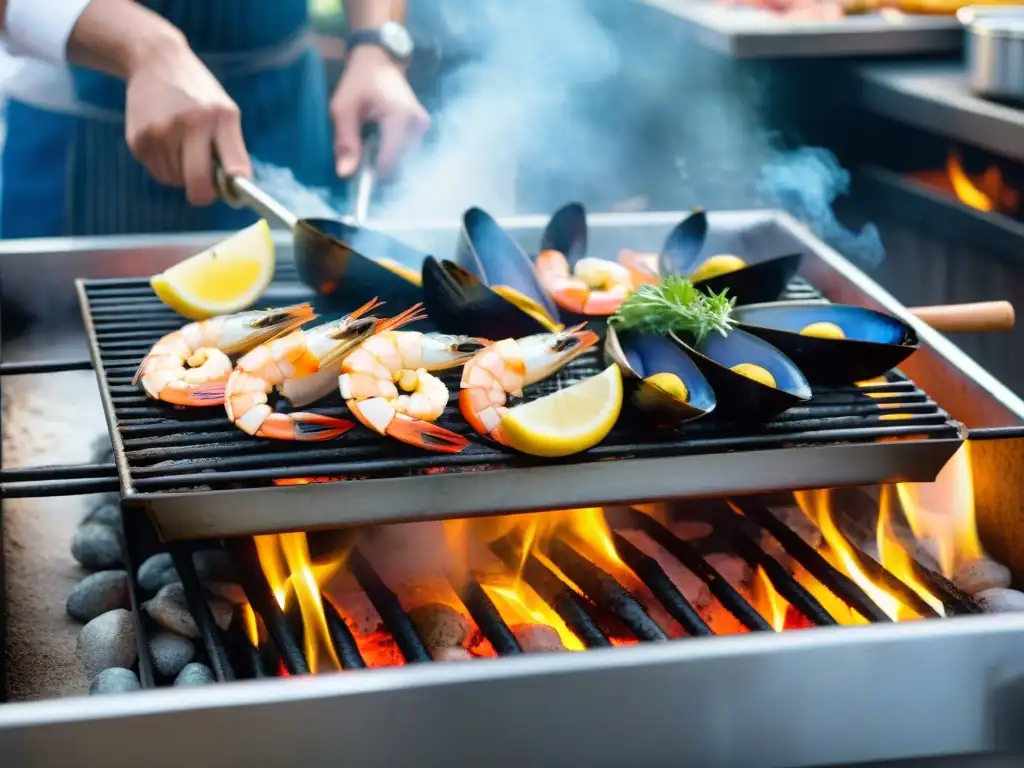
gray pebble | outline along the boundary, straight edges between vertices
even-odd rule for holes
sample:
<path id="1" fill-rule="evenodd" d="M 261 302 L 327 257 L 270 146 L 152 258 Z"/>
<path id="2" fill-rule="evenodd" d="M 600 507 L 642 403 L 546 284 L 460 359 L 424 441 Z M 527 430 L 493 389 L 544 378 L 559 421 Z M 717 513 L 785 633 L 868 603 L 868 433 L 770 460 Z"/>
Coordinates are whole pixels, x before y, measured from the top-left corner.
<path id="1" fill-rule="evenodd" d="M 141 683 L 135 673 L 128 669 L 119 667 L 113 667 L 100 672 L 95 678 L 89 688 L 89 695 L 99 695 L 134 691 L 142 689 Z"/>
<path id="2" fill-rule="evenodd" d="M 72 540 L 71 551 L 74 558 L 83 566 L 95 570 L 111 569 L 123 567 L 123 561 L 121 544 L 117 529 L 107 525 L 95 522 L 87 522 L 79 525 Z"/>
<path id="3" fill-rule="evenodd" d="M 183 586 L 179 583 L 165 585 L 152 599 L 143 603 L 143 608 L 154 621 L 165 629 L 190 638 L 198 638 L 200 633 L 197 625 L 188 607 Z M 226 630 L 230 624 L 234 610 L 232 605 L 226 601 L 216 598 L 207 600 L 215 621 L 222 630 Z"/>
<path id="4" fill-rule="evenodd" d="M 155 593 L 167 585 L 180 582 L 180 578 L 174 566 L 172 558 L 169 553 L 164 552 L 151 556 L 142 563 L 137 572 L 137 580 L 142 589 L 150 593 Z"/>
<path id="5" fill-rule="evenodd" d="M 974 597 L 986 611 L 994 613 L 1024 611 L 1024 593 L 1013 589 L 997 588 L 991 588 L 977 593 Z"/>
<path id="6" fill-rule="evenodd" d="M 195 648 L 192 642 L 186 638 L 168 631 L 161 631 L 153 635 L 149 642 L 149 648 L 154 666 L 163 677 L 175 677 L 181 672 L 183 668 L 195 658 Z"/>
<path id="7" fill-rule="evenodd" d="M 175 686 L 186 686 L 210 684 L 217 681 L 213 673 L 205 664 L 194 662 L 186 665 L 176 678 L 173 684 Z"/>
<path id="8" fill-rule="evenodd" d="M 237 582 L 237 577 L 231 559 L 227 552 L 221 549 L 207 549 L 193 552 L 193 563 L 200 581 L 205 582 Z"/>
<path id="9" fill-rule="evenodd" d="M 212 581 L 204 584 L 205 589 L 212 595 L 223 599 L 236 605 L 241 605 L 248 602 L 247 597 L 242 587 L 236 583 Z"/>
<path id="10" fill-rule="evenodd" d="M 121 523 L 120 508 L 115 500 L 113 503 L 103 500 L 92 508 L 83 519 L 83 523 L 98 523 L 109 526 L 117 530 L 120 528 Z"/>
<path id="11" fill-rule="evenodd" d="M 1003 565 L 988 558 L 981 558 L 967 563 L 959 567 L 954 574 L 953 581 L 960 589 L 971 595 L 993 588 L 1009 588 L 1012 578 L 1009 569 Z"/>
<path id="12" fill-rule="evenodd" d="M 124 609 L 115 609 L 93 619 L 82 628 L 77 639 L 77 652 L 80 660 L 89 676 L 94 676 L 106 669 L 114 667 L 130 667 L 136 662 L 137 652 L 135 630 L 131 613 Z"/>
<path id="13" fill-rule="evenodd" d="M 81 622 L 88 622 L 100 615 L 116 608 L 127 608 L 129 604 L 126 571 L 120 570 L 110 570 L 93 573 L 82 580 L 70 591 L 65 607 L 69 615 Z"/>

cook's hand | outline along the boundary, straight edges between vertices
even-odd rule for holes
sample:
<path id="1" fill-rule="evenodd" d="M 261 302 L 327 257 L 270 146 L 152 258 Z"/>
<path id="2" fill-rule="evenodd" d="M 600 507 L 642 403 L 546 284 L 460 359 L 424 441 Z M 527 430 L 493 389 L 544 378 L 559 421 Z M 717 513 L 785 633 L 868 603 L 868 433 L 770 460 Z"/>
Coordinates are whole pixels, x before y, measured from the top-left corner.
<path id="1" fill-rule="evenodd" d="M 429 116 L 412 91 L 401 68 L 380 48 L 360 45 L 351 52 L 343 75 L 331 100 L 330 111 L 335 131 L 336 172 L 341 179 L 351 176 L 358 168 L 362 151 L 361 130 L 366 123 L 378 123 L 380 134 L 380 145 L 377 161 L 377 170 L 384 177 L 391 173 L 403 152 L 416 146 L 430 124 Z"/>
<path id="2" fill-rule="evenodd" d="M 215 78 L 182 39 L 154 50 L 134 67 L 127 79 L 126 120 L 126 140 L 133 154 L 159 182 L 170 186 L 185 187 L 188 200 L 192 205 L 208 205 L 216 199 L 213 177 L 213 150 L 217 150 L 223 168 L 231 175 L 251 176 L 251 164 L 242 135 L 239 109 Z"/>

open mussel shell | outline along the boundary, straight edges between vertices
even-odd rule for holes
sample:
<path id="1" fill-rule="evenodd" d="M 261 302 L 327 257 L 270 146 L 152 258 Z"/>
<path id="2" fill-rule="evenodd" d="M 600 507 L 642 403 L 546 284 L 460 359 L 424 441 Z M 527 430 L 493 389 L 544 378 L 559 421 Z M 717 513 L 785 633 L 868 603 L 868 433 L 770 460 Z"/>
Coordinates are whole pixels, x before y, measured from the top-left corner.
<path id="1" fill-rule="evenodd" d="M 617 331 L 609 325 L 605 339 L 604 352 L 606 360 L 617 365 L 621 371 L 630 402 L 643 416 L 662 426 L 673 426 L 699 418 L 714 410 L 716 403 L 715 393 L 705 377 L 692 359 L 673 341 L 666 336 L 632 331 Z M 678 388 L 679 381 L 687 389 L 684 397 Z M 673 377 L 679 380 L 673 384 Z"/>
<path id="2" fill-rule="evenodd" d="M 793 301 L 753 305 L 735 308 L 731 317 L 745 330 L 768 342 L 787 355 L 813 384 L 848 384 L 877 377 L 898 366 L 917 349 L 919 343 L 915 331 L 908 325 L 891 315 L 855 306 Z M 800 334 L 805 329 L 817 323 L 827 323 L 841 330 L 844 338 L 823 338 Z"/>
<path id="3" fill-rule="evenodd" d="M 302 219 L 295 228 L 294 237 L 296 268 L 301 279 L 320 294 L 355 301 L 364 301 L 369 296 L 377 296 L 382 300 L 403 308 L 422 301 L 423 295 L 419 280 L 419 266 L 427 255 L 383 233 L 330 219 Z"/>
<path id="4" fill-rule="evenodd" d="M 532 308 L 532 314 L 493 291 L 467 270 L 450 261 L 427 257 L 423 264 L 422 274 L 423 302 L 430 318 L 438 329 L 445 333 L 462 334 L 491 339 L 516 338 L 551 331 L 551 327 L 540 319 L 543 311 L 538 307 Z"/>
<path id="5" fill-rule="evenodd" d="M 694 282 L 703 290 L 719 293 L 724 289 L 728 290 L 728 296 L 735 299 L 738 305 L 773 301 L 779 298 L 792 278 L 796 275 L 802 260 L 802 254 L 797 253 L 768 258 L 752 257 L 745 253 L 737 253 L 747 266 L 724 274 Z M 703 210 L 695 210 L 675 227 L 666 240 L 659 257 L 659 271 L 660 275 L 677 274 L 688 278 L 709 258 L 719 254 L 708 253 L 705 247 L 708 231 L 707 215 Z"/>
<path id="6" fill-rule="evenodd" d="M 716 415 L 726 420 L 739 422 L 766 421 L 793 406 L 810 399 L 812 394 L 809 383 L 799 368 L 787 356 L 767 342 L 743 330 L 733 328 L 726 337 L 712 331 L 700 343 L 688 336 L 673 334 L 668 336 L 690 355 L 707 380 L 716 395 L 717 403 Z M 768 386 L 731 369 L 742 364 L 752 364 L 766 370 L 774 379 L 776 386 Z"/>
<path id="7" fill-rule="evenodd" d="M 561 252 L 572 266 L 587 254 L 588 233 L 585 207 L 577 201 L 565 205 L 554 213 L 543 231 L 540 244 L 540 251 L 553 250 Z"/>
<path id="8" fill-rule="evenodd" d="M 482 283 L 503 295 L 515 295 L 514 302 L 538 305 L 555 324 L 559 322 L 559 311 L 540 283 L 531 260 L 515 240 L 485 211 L 475 207 L 465 211 L 456 251 L 456 263 L 475 277 Z"/>

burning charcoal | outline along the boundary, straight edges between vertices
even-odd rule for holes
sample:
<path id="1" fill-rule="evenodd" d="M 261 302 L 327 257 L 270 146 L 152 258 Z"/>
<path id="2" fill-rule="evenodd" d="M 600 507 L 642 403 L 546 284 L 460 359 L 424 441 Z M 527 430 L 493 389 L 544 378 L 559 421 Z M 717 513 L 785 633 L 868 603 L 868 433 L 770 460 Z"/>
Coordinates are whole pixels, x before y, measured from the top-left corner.
<path id="1" fill-rule="evenodd" d="M 823 541 L 821 531 L 803 512 L 800 508 L 795 506 L 777 507 L 772 506 L 770 510 L 778 519 L 784 523 L 796 533 L 810 546 L 816 548 L 820 546 Z"/>
<path id="2" fill-rule="evenodd" d="M 99 695 L 134 691 L 142 689 L 141 683 L 135 673 L 128 669 L 119 667 L 114 667 L 102 671 L 95 678 L 89 688 L 89 695 Z"/>
<path id="3" fill-rule="evenodd" d="M 72 540 L 71 549 L 72 556 L 84 567 L 95 570 L 113 569 L 123 567 L 123 558 L 120 538 L 116 529 L 110 526 L 95 522 L 87 522 L 79 525 Z"/>
<path id="4" fill-rule="evenodd" d="M 715 553 L 709 555 L 705 558 L 709 565 L 716 569 L 733 587 L 739 590 L 750 585 L 753 579 L 753 572 L 749 565 L 740 557 L 726 553 Z"/>
<path id="5" fill-rule="evenodd" d="M 200 581 L 205 582 L 213 581 L 234 583 L 238 580 L 228 552 L 220 549 L 199 550 L 193 554 L 193 563 Z"/>
<path id="6" fill-rule="evenodd" d="M 204 584 L 204 588 L 212 595 L 223 599 L 235 605 L 241 605 L 248 602 L 247 597 L 242 587 L 238 584 L 227 582 L 212 581 Z"/>
<path id="7" fill-rule="evenodd" d="M 961 589 L 972 596 L 992 588 L 1006 588 L 1010 586 L 1011 576 L 1009 569 L 1002 565 L 988 558 L 980 558 L 967 563 L 957 568 L 952 581 Z"/>
<path id="8" fill-rule="evenodd" d="M 1008 612 L 1024 611 L 1024 593 L 1013 589 L 999 588 L 990 588 L 974 595 L 974 597 L 987 612 L 997 613 Z"/>
<path id="9" fill-rule="evenodd" d="M 670 526 L 671 531 L 679 538 L 688 541 L 693 541 L 705 538 L 709 536 L 713 533 L 713 526 L 709 523 L 702 521 L 691 521 L 683 520 L 672 522 Z"/>
<path id="10" fill-rule="evenodd" d="M 85 625 L 79 633 L 77 641 L 77 652 L 81 662 L 87 673 L 91 676 L 97 675 L 104 670 L 114 667 L 132 667 L 137 657 L 135 630 L 131 613 L 124 609 L 115 609 L 97 617 Z"/>
<path id="11" fill-rule="evenodd" d="M 81 622 L 88 622 L 100 615 L 114 609 L 128 607 L 127 574 L 124 570 L 112 570 L 93 573 L 75 585 L 67 599 L 66 608 L 69 615 Z"/>
<path id="12" fill-rule="evenodd" d="M 354 633 L 360 637 L 369 636 L 381 628 L 382 622 L 378 613 L 367 595 L 363 591 L 355 589 L 337 589 L 333 587 L 337 580 L 332 580 L 328 588 L 324 590 L 334 604 L 343 615 Z"/>
<path id="13" fill-rule="evenodd" d="M 459 645 L 454 647 L 439 647 L 431 650 L 431 655 L 435 661 L 444 662 L 471 660 L 477 658 L 469 651 Z"/>
<path id="14" fill-rule="evenodd" d="M 194 662 L 186 665 L 176 678 L 173 684 L 175 686 L 191 686 L 215 683 L 216 679 L 213 673 L 205 664 Z"/>
<path id="15" fill-rule="evenodd" d="M 180 577 L 177 572 L 170 554 L 165 552 L 150 556 L 138 569 L 137 577 L 139 584 L 146 592 L 155 593 L 167 585 L 180 582 Z"/>
<path id="16" fill-rule="evenodd" d="M 537 652 L 562 651 L 566 649 L 555 629 L 547 625 L 523 623 L 510 627 L 516 638 L 525 652 Z"/>
<path id="17" fill-rule="evenodd" d="M 143 608 L 153 620 L 163 628 L 184 636 L 192 638 L 199 638 L 199 629 L 189 610 L 183 586 L 179 583 L 167 585 L 160 589 L 154 598 L 143 603 Z M 234 608 L 226 601 L 216 598 L 208 599 L 209 607 L 218 626 L 224 631 L 229 627 Z"/>
<path id="18" fill-rule="evenodd" d="M 163 677 L 175 677 L 194 659 L 196 650 L 192 642 L 186 638 L 168 631 L 159 631 L 149 640 L 149 649 L 154 666 Z"/>
<path id="19" fill-rule="evenodd" d="M 114 503 L 104 500 L 92 508 L 83 519 L 83 523 L 98 523 L 109 526 L 116 530 L 120 528 L 121 523 L 120 508 L 115 499 Z"/>
<path id="20" fill-rule="evenodd" d="M 430 603 L 410 611 L 409 615 L 423 639 L 429 649 L 450 648 L 463 645 L 469 634 L 470 628 L 468 621 L 460 612 L 444 604 L 438 603 Z"/>

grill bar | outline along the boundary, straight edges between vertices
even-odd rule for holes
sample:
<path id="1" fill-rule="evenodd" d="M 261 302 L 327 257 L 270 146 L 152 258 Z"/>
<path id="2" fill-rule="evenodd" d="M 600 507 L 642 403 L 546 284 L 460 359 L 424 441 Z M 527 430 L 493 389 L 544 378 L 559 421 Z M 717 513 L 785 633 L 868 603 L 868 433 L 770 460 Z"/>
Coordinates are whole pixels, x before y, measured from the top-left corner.
<path id="1" fill-rule="evenodd" d="M 342 668 L 346 670 L 366 668 L 366 663 L 359 649 L 354 636 L 344 619 L 329 599 L 321 594 L 321 601 L 323 608 L 328 632 Z"/>
<path id="2" fill-rule="evenodd" d="M 586 603 L 550 570 L 532 554 L 528 554 L 522 561 L 522 574 L 525 581 L 563 620 L 569 628 L 587 648 L 610 647 L 611 643 L 607 636 L 602 632 Z M 491 548 L 510 569 L 517 570 L 520 564 L 520 549 L 506 537 L 491 543 Z"/>
<path id="3" fill-rule="evenodd" d="M 498 611 L 478 581 L 470 576 L 459 578 L 449 576 L 449 580 L 474 621 L 495 650 L 500 655 L 518 654 L 523 652 L 519 642 Z"/>
<path id="4" fill-rule="evenodd" d="M 666 609 L 670 616 L 674 619 L 692 636 L 706 636 L 715 634 L 709 626 L 655 560 L 645 554 L 617 531 L 613 531 L 612 535 L 617 554 L 624 562 L 650 590 Z"/>
<path id="5" fill-rule="evenodd" d="M 867 620 L 875 622 L 887 622 L 891 620 L 854 581 L 834 568 L 816 551 L 797 534 L 772 514 L 770 510 L 751 500 L 732 499 L 728 502 L 738 509 L 746 516 L 754 520 L 778 540 L 787 553 L 799 561 L 813 576 Z"/>
<path id="6" fill-rule="evenodd" d="M 666 641 L 669 637 L 648 615 L 640 603 L 610 575 L 581 555 L 575 549 L 559 538 L 550 543 L 550 556 L 553 562 L 597 605 L 620 620 L 642 641 Z"/>
<path id="7" fill-rule="evenodd" d="M 69 359 L 67 360 L 47 360 L 0 363 L 0 376 L 33 375 L 74 371 L 93 370 L 94 366 L 91 359 Z"/>
<path id="8" fill-rule="evenodd" d="M 234 673 L 220 629 L 214 619 L 192 560 L 192 548 L 182 544 L 172 544 L 169 549 L 176 570 L 181 580 L 189 610 L 197 625 L 213 671 L 219 682 L 233 681 Z"/>

